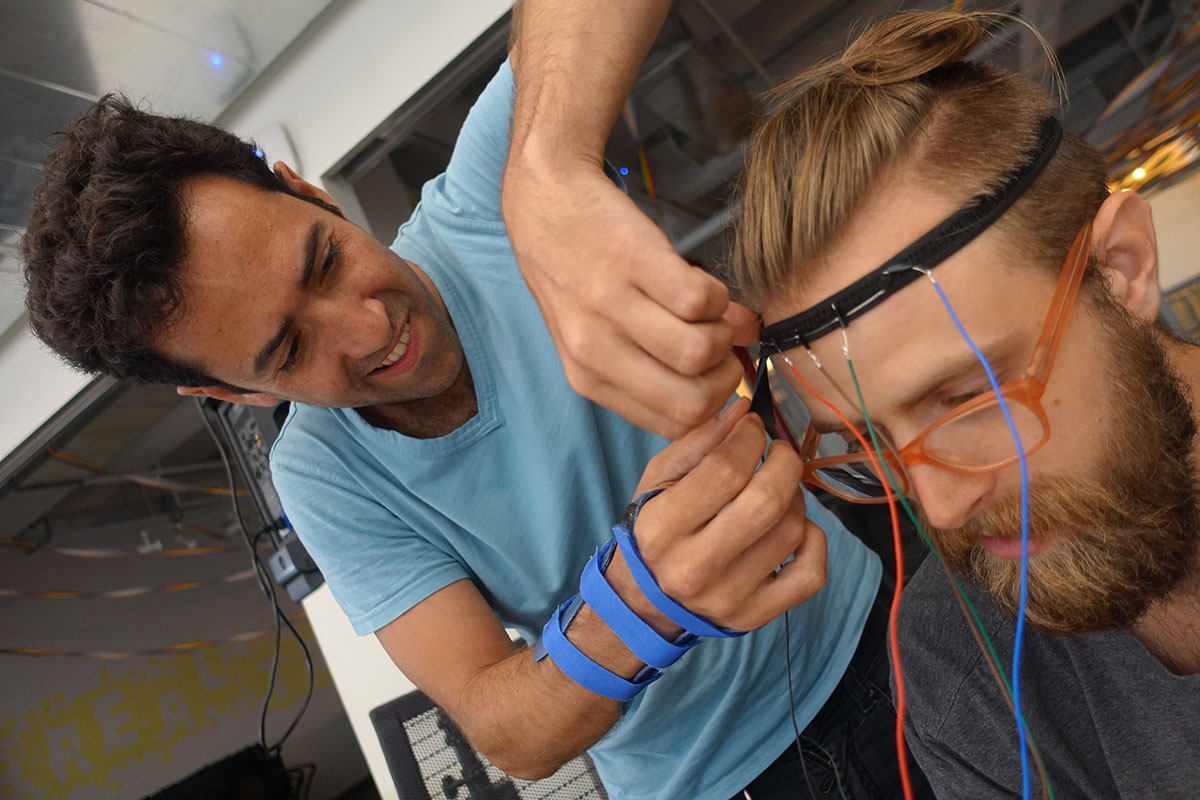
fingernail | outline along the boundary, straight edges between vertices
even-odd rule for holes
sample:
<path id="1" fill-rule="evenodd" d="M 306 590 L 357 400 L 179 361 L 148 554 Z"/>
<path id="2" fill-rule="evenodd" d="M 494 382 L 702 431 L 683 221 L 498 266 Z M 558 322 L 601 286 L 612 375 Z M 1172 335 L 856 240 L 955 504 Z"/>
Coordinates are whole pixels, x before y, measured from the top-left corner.
<path id="1" fill-rule="evenodd" d="M 717 419 L 722 420 L 727 419 L 733 412 L 740 398 L 735 398 L 718 414 Z"/>

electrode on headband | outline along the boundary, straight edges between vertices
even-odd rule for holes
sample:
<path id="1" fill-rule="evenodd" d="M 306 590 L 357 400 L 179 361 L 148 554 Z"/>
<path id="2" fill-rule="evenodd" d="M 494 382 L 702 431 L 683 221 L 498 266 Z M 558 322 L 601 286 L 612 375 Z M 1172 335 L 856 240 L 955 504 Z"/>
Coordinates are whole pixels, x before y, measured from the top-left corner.
<path id="1" fill-rule="evenodd" d="M 1003 186 L 993 193 L 978 196 L 879 267 L 841 290 L 797 314 L 766 327 L 761 334 L 761 356 L 766 356 L 810 343 L 876 306 L 915 280 L 921 274 L 911 268 L 915 265 L 936 266 L 976 238 L 1009 209 L 1042 172 L 1058 148 L 1063 135 L 1061 124 L 1054 117 L 1046 117 L 1039 123 L 1037 143 L 1025 163 L 1010 174 Z"/>

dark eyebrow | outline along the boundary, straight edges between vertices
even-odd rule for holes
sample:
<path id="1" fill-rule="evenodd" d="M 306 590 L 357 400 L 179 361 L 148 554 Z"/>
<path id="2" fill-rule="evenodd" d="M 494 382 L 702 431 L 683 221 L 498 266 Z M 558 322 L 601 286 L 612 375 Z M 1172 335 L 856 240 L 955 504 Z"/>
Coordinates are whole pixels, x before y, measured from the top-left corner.
<path id="1" fill-rule="evenodd" d="M 253 367 L 255 376 L 261 376 L 276 350 L 280 347 L 288 332 L 294 323 L 294 317 L 287 316 L 271 340 L 266 343 L 256 356 Z M 319 222 L 313 224 L 310 228 L 305 247 L 305 260 L 298 286 L 301 290 L 307 285 L 315 268 L 322 231 L 322 227 Z"/>
<path id="2" fill-rule="evenodd" d="M 935 371 L 925 376 L 920 383 L 893 402 L 895 408 L 910 409 L 917 405 L 944 384 L 973 372 L 983 372 L 982 366 L 973 352 L 967 351 L 939 365 Z M 997 357 L 994 344 L 981 348 L 995 371 Z"/>

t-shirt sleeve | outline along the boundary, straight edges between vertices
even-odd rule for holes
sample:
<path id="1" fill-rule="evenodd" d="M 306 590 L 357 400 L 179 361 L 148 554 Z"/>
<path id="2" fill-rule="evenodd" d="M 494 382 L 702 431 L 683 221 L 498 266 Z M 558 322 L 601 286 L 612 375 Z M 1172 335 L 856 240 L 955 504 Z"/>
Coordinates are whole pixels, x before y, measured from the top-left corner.
<path id="1" fill-rule="evenodd" d="M 323 574 L 333 594 L 359 636 L 371 633 L 391 622 L 442 587 L 471 576 L 458 558 L 433 544 L 372 497 L 345 471 L 323 466 L 320 448 L 305 448 L 302 458 L 295 447 L 276 448 L 272 455 L 272 477 L 290 523 Z"/>
<path id="2" fill-rule="evenodd" d="M 433 180 L 425 187 L 423 199 L 428 203 L 430 192 L 439 195 L 438 209 L 447 211 L 460 220 L 474 220 L 502 225 L 500 206 L 501 181 L 509 149 L 512 108 L 514 97 L 514 80 L 510 63 L 506 60 L 485 88 L 469 112 L 457 139 L 450 161 L 444 174 Z"/>

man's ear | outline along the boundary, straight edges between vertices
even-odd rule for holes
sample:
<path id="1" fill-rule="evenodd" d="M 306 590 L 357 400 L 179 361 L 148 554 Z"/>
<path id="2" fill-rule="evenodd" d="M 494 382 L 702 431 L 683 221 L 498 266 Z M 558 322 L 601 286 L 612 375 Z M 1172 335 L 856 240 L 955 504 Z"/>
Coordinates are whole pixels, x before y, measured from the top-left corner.
<path id="1" fill-rule="evenodd" d="M 336 208 L 341 211 L 340 207 L 326 191 L 304 180 L 290 167 L 282 161 L 277 161 L 273 166 L 274 172 L 294 191 L 304 196 L 316 198 Z"/>
<path id="2" fill-rule="evenodd" d="M 179 395 L 186 396 L 208 397 L 233 403 L 258 406 L 272 406 L 280 402 L 279 398 L 263 393 L 240 393 L 218 386 L 207 386 L 193 387 L 179 386 L 175 388 Z"/>
<path id="3" fill-rule="evenodd" d="M 1156 318 L 1161 299 L 1158 277 L 1158 260 L 1156 236 L 1149 204 L 1133 191 L 1112 193 L 1102 204 L 1093 223 L 1092 253 L 1099 259 L 1101 270 L 1107 279 L 1113 295 L 1136 317 L 1151 322 Z"/>

